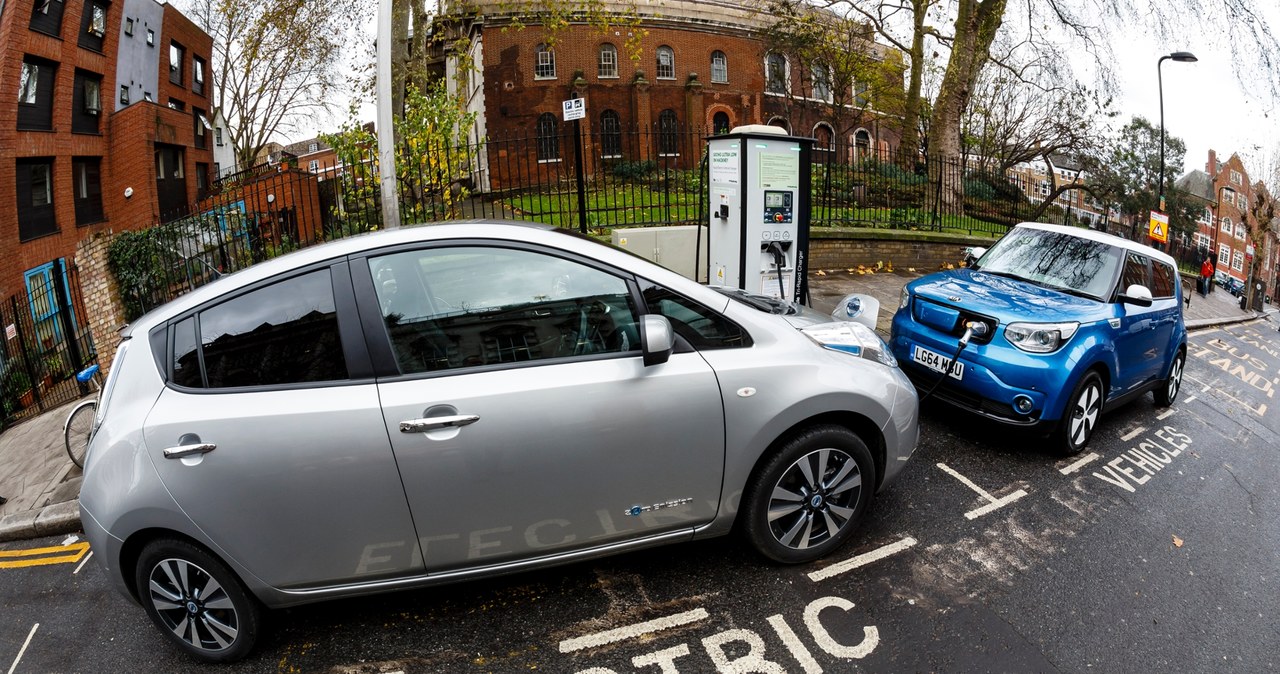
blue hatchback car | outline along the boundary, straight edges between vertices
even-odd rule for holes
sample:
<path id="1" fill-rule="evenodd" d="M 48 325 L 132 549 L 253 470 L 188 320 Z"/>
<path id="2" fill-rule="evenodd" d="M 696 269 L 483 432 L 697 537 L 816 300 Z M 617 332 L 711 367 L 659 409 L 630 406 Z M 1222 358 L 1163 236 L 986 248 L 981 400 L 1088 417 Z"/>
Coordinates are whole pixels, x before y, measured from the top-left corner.
<path id="1" fill-rule="evenodd" d="M 1181 285 L 1173 258 L 1150 247 L 1087 229 L 1035 223 L 1018 224 L 967 268 L 930 274 L 905 286 L 892 325 L 891 348 L 902 367 L 922 391 L 987 418 L 1013 426 L 1041 429 L 1051 435 L 1058 450 L 1065 455 L 1077 454 L 1087 445 L 1102 411 L 1153 390 L 1157 406 L 1171 406 L 1180 387 L 1186 350 L 1186 331 L 1182 313 Z"/>

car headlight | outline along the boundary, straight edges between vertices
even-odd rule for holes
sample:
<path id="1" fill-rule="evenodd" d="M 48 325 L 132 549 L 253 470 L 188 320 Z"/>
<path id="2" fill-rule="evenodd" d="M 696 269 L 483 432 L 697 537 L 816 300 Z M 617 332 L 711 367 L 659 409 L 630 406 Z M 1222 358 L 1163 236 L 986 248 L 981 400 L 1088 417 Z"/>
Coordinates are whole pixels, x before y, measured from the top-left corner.
<path id="1" fill-rule="evenodd" d="M 907 307 L 909 303 L 910 299 L 910 292 L 904 284 L 901 291 L 899 309 Z"/>
<path id="2" fill-rule="evenodd" d="M 1005 330 L 1005 336 L 1008 342 L 1022 350 L 1034 353 L 1050 353 L 1057 350 L 1069 340 L 1078 329 L 1079 323 L 1075 322 L 1065 323 L 1010 323 Z"/>
<path id="3" fill-rule="evenodd" d="M 833 322 L 815 325 L 804 328 L 800 331 L 821 346 L 825 348 L 872 360 L 890 367 L 897 367 L 898 363 L 883 340 L 871 329 L 859 323 L 847 322 Z"/>

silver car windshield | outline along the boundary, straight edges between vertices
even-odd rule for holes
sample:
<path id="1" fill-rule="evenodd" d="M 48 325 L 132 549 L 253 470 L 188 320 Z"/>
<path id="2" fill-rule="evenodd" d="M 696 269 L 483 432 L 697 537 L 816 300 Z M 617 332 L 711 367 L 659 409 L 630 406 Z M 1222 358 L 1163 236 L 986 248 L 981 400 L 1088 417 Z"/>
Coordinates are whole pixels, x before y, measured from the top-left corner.
<path id="1" fill-rule="evenodd" d="M 983 255 L 978 266 L 981 271 L 1019 279 L 1043 286 L 1105 301 L 1111 294 L 1121 261 L 1118 249 L 1109 244 L 1063 233 L 1032 229 L 1017 228 L 1010 232 Z"/>

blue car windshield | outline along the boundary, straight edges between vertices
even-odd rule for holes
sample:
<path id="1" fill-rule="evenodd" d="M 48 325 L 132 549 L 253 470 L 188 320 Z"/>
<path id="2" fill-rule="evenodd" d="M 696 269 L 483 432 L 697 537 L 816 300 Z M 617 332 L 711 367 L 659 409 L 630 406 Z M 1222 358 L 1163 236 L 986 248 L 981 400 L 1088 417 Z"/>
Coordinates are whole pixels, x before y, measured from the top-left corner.
<path id="1" fill-rule="evenodd" d="M 1035 284 L 1105 301 L 1111 295 L 1122 258 L 1117 248 L 1109 244 L 1063 233 L 1027 228 L 1015 228 L 988 250 L 980 259 L 978 270 L 1028 281 Z"/>

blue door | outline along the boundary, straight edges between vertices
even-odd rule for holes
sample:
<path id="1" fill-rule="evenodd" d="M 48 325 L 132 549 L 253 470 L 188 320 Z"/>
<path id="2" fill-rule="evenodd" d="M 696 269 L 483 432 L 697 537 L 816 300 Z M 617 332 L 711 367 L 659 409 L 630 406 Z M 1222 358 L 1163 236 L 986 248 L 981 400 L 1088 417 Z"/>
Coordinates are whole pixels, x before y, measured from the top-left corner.
<path id="1" fill-rule="evenodd" d="M 27 271 L 24 275 L 30 311 L 35 332 L 34 346 L 43 350 L 63 342 L 62 327 L 58 315 L 64 304 L 57 290 L 57 286 L 54 282 L 54 273 L 61 273 L 63 287 L 67 287 L 65 264 L 58 260 L 56 265 L 53 261 Z M 75 321 L 74 312 L 71 316 L 73 326 Z"/>

